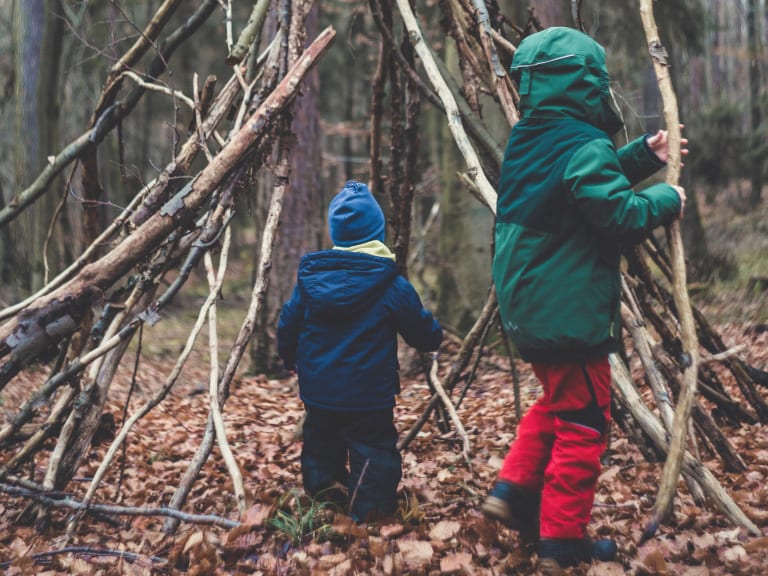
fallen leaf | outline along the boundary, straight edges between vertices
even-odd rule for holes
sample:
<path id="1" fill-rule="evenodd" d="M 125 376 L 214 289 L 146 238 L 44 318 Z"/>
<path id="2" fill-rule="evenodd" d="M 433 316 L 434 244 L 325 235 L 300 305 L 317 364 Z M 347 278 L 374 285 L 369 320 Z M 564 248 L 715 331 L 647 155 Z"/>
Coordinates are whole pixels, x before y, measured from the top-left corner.
<path id="1" fill-rule="evenodd" d="M 598 562 L 591 565 L 587 572 L 587 576 L 625 576 L 627 573 L 623 565 L 617 562 Z"/>
<path id="2" fill-rule="evenodd" d="M 421 566 L 429 563 L 432 559 L 434 553 L 433 548 L 429 542 L 423 541 L 402 539 L 397 542 L 401 557 L 406 565 L 411 566 Z"/>
<path id="3" fill-rule="evenodd" d="M 459 522 L 450 520 L 444 520 L 437 523 L 429 532 L 429 536 L 431 540 L 445 541 L 455 536 L 461 530 L 461 525 Z"/>
<path id="4" fill-rule="evenodd" d="M 319 566 L 323 569 L 328 570 L 335 567 L 343 562 L 347 559 L 347 555 L 342 552 L 329 555 L 325 555 L 320 558 Z"/>
<path id="5" fill-rule="evenodd" d="M 452 554 L 441 559 L 440 564 L 440 570 L 441 574 L 453 574 L 462 572 L 471 568 L 472 562 L 472 555 L 465 552 L 461 552 Z"/>
<path id="6" fill-rule="evenodd" d="M 656 550 L 651 550 L 643 559 L 644 566 L 649 569 L 651 574 L 666 574 L 667 570 L 666 561 L 660 551 Z"/>
<path id="7" fill-rule="evenodd" d="M 750 553 L 755 552 L 768 550 L 768 537 L 761 537 L 744 544 L 744 549 Z"/>
<path id="8" fill-rule="evenodd" d="M 405 527 L 401 524 L 391 524 L 382 526 L 380 530 L 380 535 L 382 538 L 389 539 L 399 536 L 404 533 Z"/>

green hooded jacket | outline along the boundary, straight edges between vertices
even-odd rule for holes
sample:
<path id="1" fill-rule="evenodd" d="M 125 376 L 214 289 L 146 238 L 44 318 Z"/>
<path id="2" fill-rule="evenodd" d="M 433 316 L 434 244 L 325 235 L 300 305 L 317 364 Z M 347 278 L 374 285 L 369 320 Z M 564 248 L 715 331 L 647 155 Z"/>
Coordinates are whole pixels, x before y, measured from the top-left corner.
<path id="1" fill-rule="evenodd" d="M 656 227 L 670 222 L 680 213 L 681 201 L 673 186 L 659 183 L 636 193 L 631 187 L 664 166 L 646 144 L 644 136 L 617 150 L 610 137 L 621 128 L 621 121 L 612 110 L 604 48 L 586 35 L 570 28 L 550 28 L 530 36 L 520 43 L 510 70 L 519 87 L 521 120 L 512 128 L 506 149 L 499 182 L 493 272 L 504 327 L 525 360 L 537 363 L 566 363 L 601 357 L 619 349 L 620 263 L 622 244 L 639 241 Z"/>

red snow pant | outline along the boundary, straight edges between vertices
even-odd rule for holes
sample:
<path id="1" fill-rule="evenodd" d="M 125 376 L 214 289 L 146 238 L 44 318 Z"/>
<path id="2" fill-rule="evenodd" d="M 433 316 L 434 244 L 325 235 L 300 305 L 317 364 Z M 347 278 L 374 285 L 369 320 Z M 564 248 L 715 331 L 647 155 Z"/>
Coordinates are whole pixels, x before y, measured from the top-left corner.
<path id="1" fill-rule="evenodd" d="M 499 478 L 527 489 L 541 492 L 540 537 L 549 539 L 584 538 L 590 518 L 596 484 L 601 470 L 600 458 L 605 447 L 607 427 L 610 417 L 610 367 L 607 357 L 582 363 L 552 365 L 534 364 L 532 369 L 543 385 L 543 395 L 527 412 L 520 423 L 516 440 L 512 444 L 500 471 Z"/>

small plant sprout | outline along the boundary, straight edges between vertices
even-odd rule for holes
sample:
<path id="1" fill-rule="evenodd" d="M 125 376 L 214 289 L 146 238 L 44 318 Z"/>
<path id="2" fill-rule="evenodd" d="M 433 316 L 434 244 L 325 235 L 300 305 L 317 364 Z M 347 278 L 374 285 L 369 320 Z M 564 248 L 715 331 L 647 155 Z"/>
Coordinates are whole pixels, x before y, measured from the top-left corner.
<path id="1" fill-rule="evenodd" d="M 321 494 L 310 500 L 298 490 L 291 490 L 280 499 L 274 515 L 269 520 L 269 525 L 287 536 L 293 546 L 297 546 L 307 537 L 322 541 L 329 535 L 331 528 L 329 521 L 329 514 L 335 506 L 332 502 L 320 499 Z"/>

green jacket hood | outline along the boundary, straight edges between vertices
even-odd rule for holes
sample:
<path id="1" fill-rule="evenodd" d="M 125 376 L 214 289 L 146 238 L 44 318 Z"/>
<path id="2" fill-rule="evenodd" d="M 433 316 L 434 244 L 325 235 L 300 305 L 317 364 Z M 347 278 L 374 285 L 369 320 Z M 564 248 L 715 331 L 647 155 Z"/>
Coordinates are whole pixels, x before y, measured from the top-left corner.
<path id="1" fill-rule="evenodd" d="M 571 118 L 587 122 L 613 136 L 622 126 L 621 120 L 613 110 L 604 48 L 590 37 L 574 29 L 563 27 L 552 27 L 528 36 L 519 44 L 510 68 L 511 77 L 518 83 L 520 98 L 519 108 L 523 118 Z"/>

